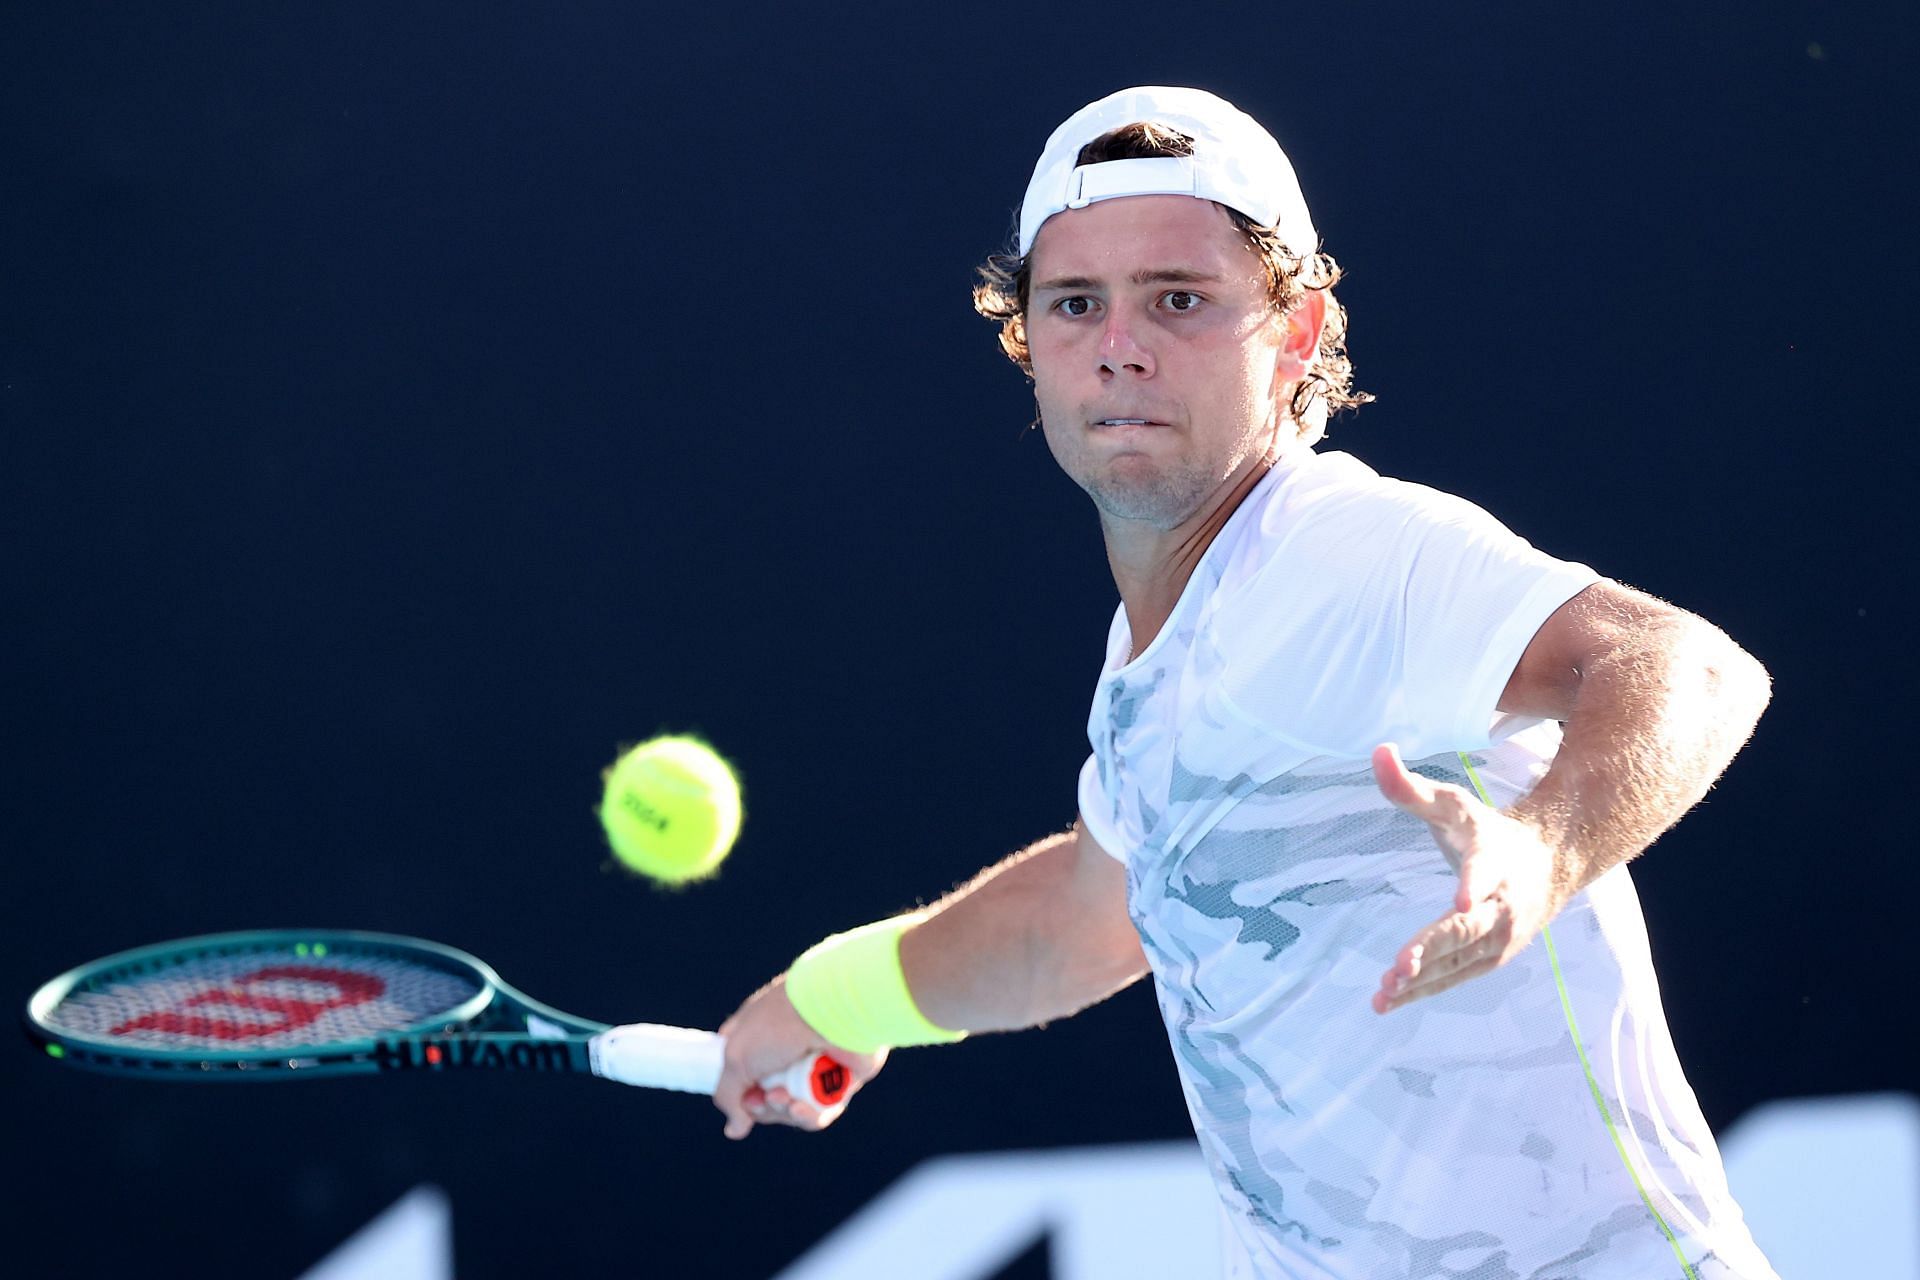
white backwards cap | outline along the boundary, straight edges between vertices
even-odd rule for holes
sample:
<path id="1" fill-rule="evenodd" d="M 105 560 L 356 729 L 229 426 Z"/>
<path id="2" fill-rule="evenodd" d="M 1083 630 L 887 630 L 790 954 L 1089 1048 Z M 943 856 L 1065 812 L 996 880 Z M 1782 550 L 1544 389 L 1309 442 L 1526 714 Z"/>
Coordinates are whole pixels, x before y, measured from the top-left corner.
<path id="1" fill-rule="evenodd" d="M 1034 172 L 1020 214 L 1019 253 L 1028 254 L 1043 222 L 1055 214 L 1106 199 L 1142 195 L 1177 194 L 1213 201 L 1240 212 L 1262 227 L 1274 227 L 1291 254 L 1304 255 L 1318 250 L 1318 239 L 1292 166 L 1274 137 L 1252 118 L 1210 92 L 1189 88 L 1148 86 L 1125 89 L 1085 106 L 1060 125 L 1049 138 Z M 1174 129 L 1192 139 L 1193 156 L 1127 159 L 1082 165 L 1077 163 L 1078 152 L 1088 143 L 1117 127 L 1144 121 Z"/>

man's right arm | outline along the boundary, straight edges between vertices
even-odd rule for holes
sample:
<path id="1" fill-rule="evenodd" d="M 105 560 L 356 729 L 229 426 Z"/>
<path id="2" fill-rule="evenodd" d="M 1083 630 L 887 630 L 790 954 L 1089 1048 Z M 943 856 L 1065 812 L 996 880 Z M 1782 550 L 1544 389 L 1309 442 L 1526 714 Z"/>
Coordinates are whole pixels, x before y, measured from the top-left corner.
<path id="1" fill-rule="evenodd" d="M 900 962 L 911 998 L 926 1020 L 954 1031 L 1009 1030 L 1035 1026 L 1075 1013 L 1128 985 L 1146 972 L 1146 960 L 1126 910 L 1126 871 L 1077 824 L 1071 831 L 1041 840 L 986 870 L 928 910 L 900 939 Z M 767 1099 L 753 1082 L 811 1054 L 826 1051 L 851 1066 L 857 1087 L 876 1072 L 886 1056 L 852 1053 L 824 1039 L 799 1017 L 778 977 L 750 998 L 720 1029 L 727 1039 L 726 1064 L 714 1102 L 728 1116 L 727 1136 L 743 1138 L 755 1123 L 790 1123 L 807 1129 L 824 1127 L 818 1113 L 780 1097 Z"/>
<path id="2" fill-rule="evenodd" d="M 931 915 L 901 937 L 901 961 L 911 994 L 923 1014 L 938 1026 L 972 1032 L 1027 1028 L 1073 1014 L 1129 985 L 1147 971 L 1146 961 L 1127 911 L 1125 869 L 1077 823 L 1071 831 L 1042 840 L 989 869 L 934 907 Z"/>

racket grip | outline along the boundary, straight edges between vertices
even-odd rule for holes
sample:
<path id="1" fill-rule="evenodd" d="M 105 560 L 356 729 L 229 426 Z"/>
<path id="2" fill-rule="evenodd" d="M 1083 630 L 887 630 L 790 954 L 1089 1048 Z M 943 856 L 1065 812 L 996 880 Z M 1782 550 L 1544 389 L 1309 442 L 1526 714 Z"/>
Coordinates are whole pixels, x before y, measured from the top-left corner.
<path id="1" fill-rule="evenodd" d="M 712 1095 L 720 1077 L 724 1046 L 720 1036 L 710 1032 L 655 1024 L 637 1023 L 612 1027 L 594 1036 L 589 1042 L 590 1067 L 596 1075 L 622 1084 Z"/>
<path id="2" fill-rule="evenodd" d="M 723 1064 L 724 1042 L 716 1033 L 672 1026 L 638 1023 L 613 1027 L 593 1037 L 588 1046 L 592 1071 L 599 1076 L 624 1084 L 712 1095 L 718 1083 Z M 852 1083 L 850 1071 L 832 1058 L 820 1053 L 761 1080 L 763 1089 L 784 1088 L 794 1098 L 807 1102 L 824 1112 L 833 1112 L 843 1105 Z"/>

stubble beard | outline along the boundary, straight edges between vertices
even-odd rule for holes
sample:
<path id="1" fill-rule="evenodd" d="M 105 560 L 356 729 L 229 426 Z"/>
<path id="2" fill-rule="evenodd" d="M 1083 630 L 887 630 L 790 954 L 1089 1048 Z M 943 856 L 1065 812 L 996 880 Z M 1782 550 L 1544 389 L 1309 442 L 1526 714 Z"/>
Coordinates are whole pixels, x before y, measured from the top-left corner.
<path id="1" fill-rule="evenodd" d="M 1103 520 L 1143 524 L 1163 531 L 1175 528 L 1196 510 L 1209 492 L 1217 486 L 1219 479 L 1198 466 L 1188 464 L 1172 469 L 1162 466 L 1141 473 L 1137 478 L 1108 474 L 1086 477 L 1081 486 L 1093 501 Z"/>
<path id="2" fill-rule="evenodd" d="M 1184 428 L 1154 428 L 1181 433 L 1177 449 L 1109 458 L 1098 447 L 1088 446 L 1084 451 L 1071 435 L 1058 439 L 1046 429 L 1046 410 L 1036 392 L 1036 425 L 1043 433 L 1058 465 L 1093 501 L 1104 526 L 1129 523 L 1169 532 L 1193 517 L 1258 454 L 1272 454 L 1279 446 L 1278 433 L 1286 424 L 1270 409 L 1267 424 L 1240 437 L 1226 457 L 1204 457 Z"/>
<path id="3" fill-rule="evenodd" d="M 1193 517 L 1243 467 L 1255 449 L 1255 442 L 1247 439 L 1227 458 L 1209 467 L 1203 460 L 1187 457 L 1154 463 L 1139 455 L 1115 460 L 1119 466 L 1110 465 L 1084 477 L 1080 486 L 1093 501 L 1104 522 L 1138 523 L 1162 531 L 1173 530 Z"/>

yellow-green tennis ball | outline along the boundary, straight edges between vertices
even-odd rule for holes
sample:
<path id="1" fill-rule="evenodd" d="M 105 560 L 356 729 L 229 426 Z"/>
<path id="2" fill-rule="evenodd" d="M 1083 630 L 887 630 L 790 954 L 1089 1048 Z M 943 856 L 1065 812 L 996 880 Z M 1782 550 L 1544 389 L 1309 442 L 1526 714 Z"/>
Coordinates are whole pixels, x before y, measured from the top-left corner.
<path id="1" fill-rule="evenodd" d="M 742 819 L 739 784 L 731 766 L 707 745 L 689 737 L 660 737 L 644 743 L 623 754 L 604 774 L 605 786 L 599 815 L 613 852 L 624 866 L 658 881 L 676 886 L 713 876 L 734 842 Z"/>

